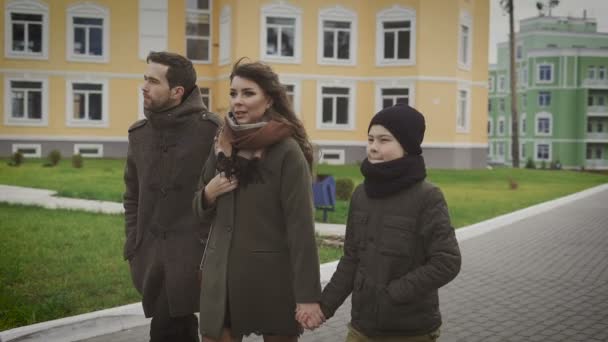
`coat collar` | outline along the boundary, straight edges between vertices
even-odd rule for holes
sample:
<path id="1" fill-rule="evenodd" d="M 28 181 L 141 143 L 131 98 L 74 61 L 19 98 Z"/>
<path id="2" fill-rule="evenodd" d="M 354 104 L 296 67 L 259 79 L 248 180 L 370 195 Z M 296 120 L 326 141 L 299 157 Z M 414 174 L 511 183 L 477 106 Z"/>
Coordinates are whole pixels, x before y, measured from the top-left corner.
<path id="1" fill-rule="evenodd" d="M 207 111 L 207 109 L 203 103 L 200 91 L 196 86 L 188 95 L 182 103 L 176 106 L 160 112 L 155 112 L 144 109 L 144 113 L 146 117 L 155 128 L 168 128 L 178 126 L 188 121 L 196 114 Z"/>

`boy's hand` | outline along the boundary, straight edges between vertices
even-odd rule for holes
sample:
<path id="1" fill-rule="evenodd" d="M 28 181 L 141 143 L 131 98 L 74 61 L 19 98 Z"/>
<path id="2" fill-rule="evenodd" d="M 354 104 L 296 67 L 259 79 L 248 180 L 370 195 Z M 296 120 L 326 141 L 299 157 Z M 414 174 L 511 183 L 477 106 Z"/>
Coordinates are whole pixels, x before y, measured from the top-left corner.
<path id="1" fill-rule="evenodd" d="M 319 303 L 298 303 L 296 307 L 296 319 L 305 329 L 313 330 L 319 327 L 326 320 L 324 315 L 320 308 Z"/>

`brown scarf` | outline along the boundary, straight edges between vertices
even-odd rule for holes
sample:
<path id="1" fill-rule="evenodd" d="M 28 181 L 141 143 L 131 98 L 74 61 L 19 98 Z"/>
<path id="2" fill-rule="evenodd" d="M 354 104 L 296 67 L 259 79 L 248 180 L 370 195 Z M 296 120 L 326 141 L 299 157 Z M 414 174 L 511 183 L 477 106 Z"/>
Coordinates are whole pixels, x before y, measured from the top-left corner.
<path id="1" fill-rule="evenodd" d="M 215 152 L 218 157 L 217 170 L 225 173 L 227 177 L 236 176 L 239 180 L 239 184 L 246 185 L 251 182 L 256 182 L 263 181 L 260 176 L 257 166 L 258 162 L 262 157 L 266 148 L 285 139 L 293 134 L 293 128 L 286 123 L 276 120 L 264 121 L 257 123 L 240 125 L 236 123 L 230 112 L 225 119 L 225 124 L 218 133 L 216 140 L 216 145 Z"/>

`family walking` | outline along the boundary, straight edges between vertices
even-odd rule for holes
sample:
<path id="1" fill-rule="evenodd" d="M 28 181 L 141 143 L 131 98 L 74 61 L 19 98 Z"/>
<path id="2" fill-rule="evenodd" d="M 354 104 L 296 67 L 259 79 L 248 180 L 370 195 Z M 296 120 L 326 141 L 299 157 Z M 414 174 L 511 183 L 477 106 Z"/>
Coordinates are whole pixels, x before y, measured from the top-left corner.
<path id="1" fill-rule="evenodd" d="M 143 88 L 145 118 L 129 127 L 129 149 L 124 179 L 126 187 L 124 198 L 126 240 L 123 257 L 128 260 L 134 285 L 141 295 L 146 317 L 151 317 L 150 341 L 199 341 L 199 332 L 203 341 L 240 341 L 249 334 L 262 335 L 265 341 L 296 341 L 305 329 L 315 329 L 332 317 L 348 296 L 352 294 L 352 308 L 346 341 L 437 341 L 442 320 L 438 305 L 438 289 L 453 279 L 460 271 L 460 253 L 443 195 L 437 187 L 426 181 L 426 170 L 421 148 L 425 130 L 424 116 L 404 103 L 383 109 L 372 118 L 368 128 L 367 158 L 360 165 L 365 182 L 355 189 L 350 202 L 343 255 L 330 282 L 321 290 L 312 198 L 313 148 L 302 123 L 293 110 L 285 89 L 275 72 L 267 65 L 242 59 L 235 64 L 230 75 L 230 111 L 222 119 L 205 109 L 196 81 L 197 75 L 190 61 L 180 55 L 164 52 L 153 52 L 148 56 Z"/>

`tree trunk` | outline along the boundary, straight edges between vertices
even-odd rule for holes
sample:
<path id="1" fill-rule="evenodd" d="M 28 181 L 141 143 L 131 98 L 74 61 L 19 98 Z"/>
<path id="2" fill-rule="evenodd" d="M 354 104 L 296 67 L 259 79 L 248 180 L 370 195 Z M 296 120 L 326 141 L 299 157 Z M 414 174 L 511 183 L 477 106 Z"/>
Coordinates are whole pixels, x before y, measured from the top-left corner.
<path id="1" fill-rule="evenodd" d="M 515 58 L 516 54 L 515 45 L 514 22 L 514 0 L 508 0 L 509 2 L 508 8 L 509 12 L 510 29 L 509 34 L 510 56 L 510 84 L 512 123 L 511 121 L 512 133 L 512 143 L 511 147 L 512 157 L 512 166 L 515 168 L 519 168 L 519 141 L 518 108 L 517 104 L 518 100 L 517 89 L 517 74 L 515 64 Z"/>

